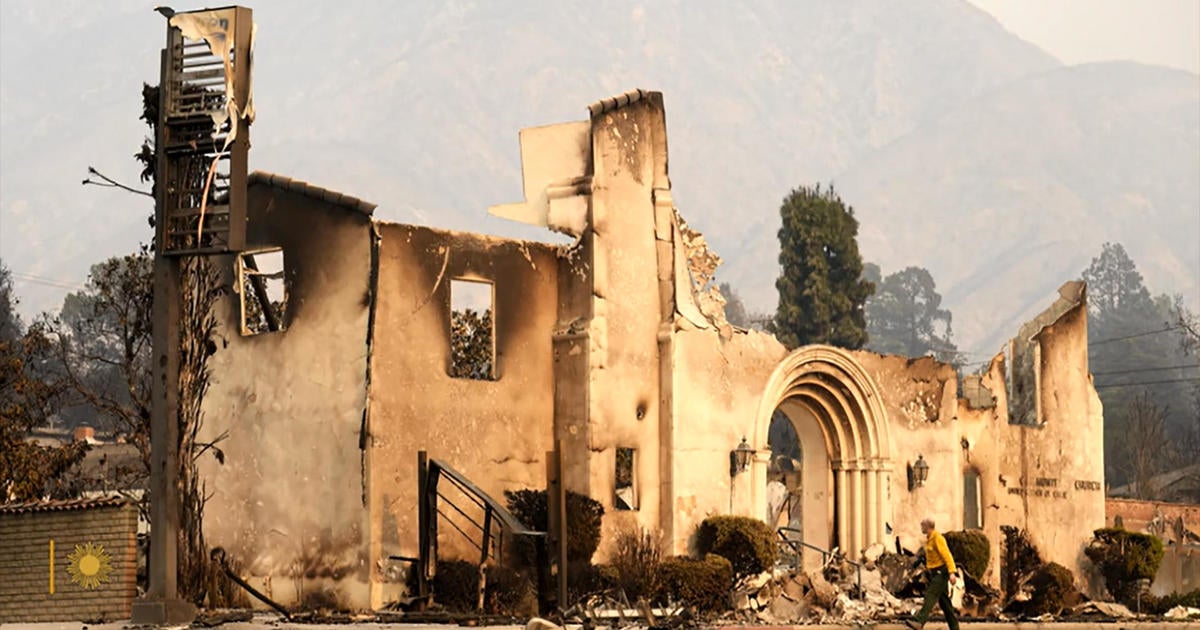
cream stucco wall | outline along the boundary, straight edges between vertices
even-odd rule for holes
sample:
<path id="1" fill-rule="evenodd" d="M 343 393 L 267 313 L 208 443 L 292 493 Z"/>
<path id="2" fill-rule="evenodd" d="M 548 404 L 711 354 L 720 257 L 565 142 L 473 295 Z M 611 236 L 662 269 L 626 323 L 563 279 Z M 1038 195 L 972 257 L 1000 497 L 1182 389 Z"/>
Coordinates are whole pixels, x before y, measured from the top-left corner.
<path id="1" fill-rule="evenodd" d="M 660 316 L 653 196 L 656 181 L 665 183 L 665 159 L 660 161 L 654 150 L 656 143 L 665 143 L 665 128 L 660 103 L 646 101 L 592 116 L 592 183 L 590 231 L 592 238 L 592 316 L 588 332 L 591 341 L 588 380 L 589 451 L 578 450 L 566 453 L 571 466 L 586 458 L 590 495 L 605 506 L 604 532 L 612 533 L 617 527 L 639 526 L 658 527 L 660 506 L 660 429 L 661 397 L 659 340 Z M 637 511 L 619 511 L 614 508 L 615 449 L 635 448 Z"/>
<path id="2" fill-rule="evenodd" d="M 384 560 L 390 555 L 417 556 L 417 453 L 421 450 L 445 462 L 502 502 L 504 490 L 546 487 L 545 453 L 552 448 L 553 406 L 553 359 L 551 335 L 556 318 L 558 251 L 552 246 L 395 224 L 378 224 L 381 242 L 371 366 L 369 473 L 370 485 L 371 557 L 378 562 L 376 581 L 381 585 L 374 597 L 377 606 L 400 593 L 401 574 Z M 453 379 L 447 372 L 450 347 L 450 282 L 457 277 L 494 282 L 494 324 L 497 380 Z M 446 524 L 439 529 L 439 546 L 443 557 L 473 557 L 478 553 L 462 535 Z"/>
<path id="3" fill-rule="evenodd" d="M 670 474 L 674 492 L 672 537 L 675 553 L 686 553 L 691 548 L 696 527 L 708 516 L 729 513 L 750 514 L 753 509 L 753 477 L 746 472 L 730 477 L 730 453 L 743 438 L 752 439 L 764 384 L 786 351 L 772 336 L 756 332 L 739 332 L 724 340 L 716 331 L 691 329 L 675 332 L 672 358 L 674 401 Z"/>
<path id="4" fill-rule="evenodd" d="M 968 398 L 957 399 L 954 369 L 927 358 L 914 360 L 862 352 L 854 354 L 877 382 L 893 425 L 899 471 L 923 455 L 930 467 L 929 481 L 921 488 L 909 489 L 905 473 L 893 477 L 892 494 L 896 534 L 905 548 L 914 549 L 920 544 L 919 520 L 931 516 L 943 531 L 963 528 L 964 474 L 969 470 L 979 473 L 982 526 L 992 545 L 993 561 L 986 579 L 998 584 L 1002 525 L 1026 529 L 1045 559 L 1071 568 L 1086 588 L 1092 568 L 1082 552 L 1094 529 L 1104 524 L 1102 412 L 1088 372 L 1086 302 L 1080 287 L 1067 283 L 1063 297 L 1022 330 L 1037 348 L 1038 362 L 1029 361 L 1030 374 L 1017 376 L 1035 384 L 1030 396 L 1039 421 L 1037 425 L 1010 424 L 1004 355 L 998 356 L 982 375 L 981 383 L 995 402 L 977 407 Z"/>
<path id="5" fill-rule="evenodd" d="M 1036 334 L 1036 343 L 1040 345 L 1039 380 L 1038 388 L 1040 427 L 1004 425 L 999 454 L 1001 523 L 1026 528 L 1047 561 L 1054 561 L 1077 570 L 1077 577 L 1085 576 L 1090 565 L 1082 552 L 1094 529 L 1104 526 L 1105 521 L 1103 435 L 1102 409 L 1088 371 L 1086 301 L 1082 301 Z"/>
<path id="6" fill-rule="evenodd" d="M 923 538 L 918 524 L 922 518 L 932 518 L 942 531 L 961 528 L 962 510 L 961 476 L 962 458 L 955 401 L 957 378 L 953 367 L 926 357 L 915 359 L 897 356 L 887 356 L 861 351 L 852 354 L 877 384 L 892 430 L 895 473 L 891 477 L 889 498 L 894 517 L 889 523 L 905 548 L 916 549 Z M 921 455 L 930 467 L 929 479 L 923 488 L 909 490 L 907 468 L 917 460 Z"/>
<path id="7" fill-rule="evenodd" d="M 217 445 L 224 454 L 224 465 L 208 454 L 199 459 L 200 475 L 211 498 L 204 508 L 204 532 L 207 544 L 226 548 L 232 561 L 243 566 L 252 583 L 285 605 L 294 605 L 305 597 L 321 591 L 351 607 L 367 607 L 368 567 L 360 431 L 366 399 L 366 360 L 371 257 L 370 221 L 364 214 L 273 187 L 258 185 L 249 188 L 249 247 L 279 246 L 284 250 L 288 297 L 285 331 L 243 337 L 239 332 L 238 299 L 232 292 L 221 298 L 216 311 L 221 343 L 209 360 L 210 386 L 203 400 L 202 442 L 226 435 Z M 233 259 L 215 258 L 232 287 Z"/>

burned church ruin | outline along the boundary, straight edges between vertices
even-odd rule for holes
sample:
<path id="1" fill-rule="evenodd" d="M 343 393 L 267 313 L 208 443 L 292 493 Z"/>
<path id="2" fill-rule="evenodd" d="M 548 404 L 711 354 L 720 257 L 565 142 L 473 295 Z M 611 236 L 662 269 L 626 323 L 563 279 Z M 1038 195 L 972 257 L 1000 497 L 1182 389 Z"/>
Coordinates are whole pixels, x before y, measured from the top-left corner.
<path id="1" fill-rule="evenodd" d="M 222 436 L 223 464 L 205 458 L 200 472 L 211 497 L 205 509 L 205 540 L 242 561 L 248 581 L 285 605 L 321 591 L 350 608 L 379 608 L 405 593 L 403 559 L 418 556 L 418 452 L 442 459 L 490 496 L 547 485 L 547 453 L 561 444 L 564 486 L 604 504 L 604 538 L 632 523 L 664 533 L 670 552 L 687 553 L 696 525 L 709 515 L 730 513 L 772 519 L 812 546 L 856 556 L 871 545 L 918 547 L 920 518 L 931 515 L 943 529 L 980 528 L 997 547 L 1002 525 L 1027 529 L 1046 557 L 1085 574 L 1082 548 L 1105 519 L 1101 408 L 1088 370 L 1086 292 L 1081 282 L 1064 283 L 1058 298 L 979 373 L 961 380 L 947 363 L 818 346 L 787 350 L 772 335 L 731 326 L 711 280 L 718 260 L 672 202 L 663 95 L 637 90 L 591 104 L 586 119 L 520 131 L 525 200 L 492 207 L 490 213 L 573 237 L 567 246 L 378 221 L 373 203 L 273 173 L 249 174 L 245 250 L 217 257 L 232 290 L 216 307 L 223 343 L 211 359 L 211 384 L 203 402 L 205 440 Z M 475 554 L 444 527 L 441 554 Z"/>

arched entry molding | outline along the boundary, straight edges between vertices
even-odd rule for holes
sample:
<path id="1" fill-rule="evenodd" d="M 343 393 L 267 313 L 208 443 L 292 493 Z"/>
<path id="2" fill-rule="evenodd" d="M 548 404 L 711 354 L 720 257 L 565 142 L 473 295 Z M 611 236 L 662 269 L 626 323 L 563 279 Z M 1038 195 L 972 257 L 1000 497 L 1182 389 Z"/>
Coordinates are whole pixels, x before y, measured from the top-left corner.
<path id="1" fill-rule="evenodd" d="M 885 540 L 885 523 L 891 521 L 891 505 L 888 497 L 891 480 L 892 447 L 889 426 L 877 387 L 862 367 L 848 352 L 831 346 L 811 345 L 797 349 L 782 360 L 772 374 L 764 390 L 756 416 L 753 446 L 759 453 L 769 452 L 768 433 L 773 412 L 786 400 L 795 399 L 813 411 L 825 438 L 825 445 L 833 470 L 838 545 L 850 555 L 855 557 L 868 545 Z M 766 513 L 767 458 L 757 458 L 752 468 L 753 514 Z M 819 446 L 805 444 L 805 449 Z"/>

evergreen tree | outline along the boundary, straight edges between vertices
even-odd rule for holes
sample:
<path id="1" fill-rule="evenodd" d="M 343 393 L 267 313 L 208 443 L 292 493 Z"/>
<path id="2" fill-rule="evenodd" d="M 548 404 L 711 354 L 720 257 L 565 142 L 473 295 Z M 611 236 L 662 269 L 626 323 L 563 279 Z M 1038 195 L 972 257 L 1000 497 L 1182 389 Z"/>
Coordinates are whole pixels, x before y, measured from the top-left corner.
<path id="1" fill-rule="evenodd" d="M 952 339 L 952 313 L 941 307 L 942 296 L 937 292 L 933 277 L 926 269 L 911 266 L 903 270 L 892 274 L 877 284 L 876 293 L 866 300 L 866 315 L 870 342 L 867 347 L 875 352 L 913 357 L 931 355 L 942 361 L 953 362 L 958 358 L 957 348 Z M 869 280 L 880 273 L 877 266 L 868 264 L 863 276 Z"/>
<path id="2" fill-rule="evenodd" d="M 875 263 L 867 262 L 869 263 L 864 263 L 863 272 L 863 279 L 871 283 L 875 288 L 875 293 L 878 293 L 880 286 L 883 281 L 882 272 L 880 266 Z"/>
<path id="3" fill-rule="evenodd" d="M 726 298 L 725 310 L 726 320 L 732 325 L 744 328 L 749 328 L 752 322 L 741 298 L 729 283 L 719 283 L 719 292 Z"/>
<path id="4" fill-rule="evenodd" d="M 851 207 L 844 204 L 832 187 L 824 188 L 819 185 L 794 189 L 784 201 L 780 210 L 782 224 L 778 234 L 781 248 L 779 258 L 781 273 L 776 283 L 780 301 L 773 322 L 773 332 L 789 349 L 818 342 L 853 349 L 861 348 L 867 340 L 864 303 L 873 290 L 872 284 L 863 279 L 863 267 L 856 240 L 858 225 Z"/>
<path id="5" fill-rule="evenodd" d="M 11 272 L 0 259 L 0 342 L 11 341 L 15 340 L 20 336 L 22 329 L 20 318 L 16 311 L 18 300 L 13 292 Z"/>
<path id="6" fill-rule="evenodd" d="M 1135 264 L 1120 243 L 1104 243 L 1100 255 L 1093 259 L 1088 269 L 1083 272 L 1083 278 L 1088 287 L 1089 315 L 1093 323 L 1111 326 L 1133 323 L 1151 316 L 1154 306 L 1151 297 Z"/>
<path id="7" fill-rule="evenodd" d="M 1164 418 L 1167 446 L 1156 454 L 1158 462 L 1166 464 L 1179 459 L 1194 421 L 1195 408 L 1191 390 L 1200 382 L 1200 370 L 1195 369 L 1196 359 L 1188 354 L 1186 319 L 1190 315 L 1165 294 L 1153 298 L 1134 262 L 1120 243 L 1106 243 L 1081 276 L 1088 282 L 1089 322 L 1089 364 L 1104 410 L 1105 430 L 1106 476 L 1115 487 L 1135 480 L 1135 473 L 1146 470 L 1131 465 L 1125 449 L 1136 436 L 1137 416 L 1144 415 L 1146 407 L 1144 396 L 1148 395 Z"/>

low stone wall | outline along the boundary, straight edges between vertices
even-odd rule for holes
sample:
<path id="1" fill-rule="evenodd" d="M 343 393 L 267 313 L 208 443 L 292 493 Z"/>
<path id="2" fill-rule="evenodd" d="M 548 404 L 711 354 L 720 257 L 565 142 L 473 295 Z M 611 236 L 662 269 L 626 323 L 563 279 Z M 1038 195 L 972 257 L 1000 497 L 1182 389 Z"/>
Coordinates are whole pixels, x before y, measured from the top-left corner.
<path id="1" fill-rule="evenodd" d="M 0 506 L 0 623 L 18 623 L 64 621 L 98 622 L 129 618 L 132 601 L 136 596 L 136 542 L 137 510 L 125 500 L 116 498 L 29 503 Z"/>

